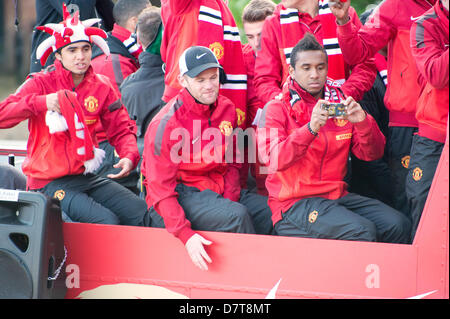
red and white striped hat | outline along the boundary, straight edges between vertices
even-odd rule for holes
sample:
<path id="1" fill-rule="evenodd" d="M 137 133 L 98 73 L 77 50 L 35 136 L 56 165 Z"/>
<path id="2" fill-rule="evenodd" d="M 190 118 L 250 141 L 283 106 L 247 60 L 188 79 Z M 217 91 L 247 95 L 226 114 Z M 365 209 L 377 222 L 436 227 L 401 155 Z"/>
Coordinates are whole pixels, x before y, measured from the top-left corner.
<path id="1" fill-rule="evenodd" d="M 91 43 L 95 43 L 106 55 L 110 55 L 110 50 L 105 40 L 107 37 L 107 33 L 102 29 L 91 26 L 100 21 L 100 19 L 89 19 L 84 21 L 80 21 L 79 16 L 79 11 L 76 11 L 72 18 L 70 15 L 64 2 L 63 5 L 63 20 L 60 24 L 51 23 L 36 27 L 36 29 L 50 34 L 51 36 L 40 44 L 37 49 L 36 54 L 37 60 L 39 58 L 43 67 L 50 54 L 65 46 L 76 42 L 85 41 Z"/>

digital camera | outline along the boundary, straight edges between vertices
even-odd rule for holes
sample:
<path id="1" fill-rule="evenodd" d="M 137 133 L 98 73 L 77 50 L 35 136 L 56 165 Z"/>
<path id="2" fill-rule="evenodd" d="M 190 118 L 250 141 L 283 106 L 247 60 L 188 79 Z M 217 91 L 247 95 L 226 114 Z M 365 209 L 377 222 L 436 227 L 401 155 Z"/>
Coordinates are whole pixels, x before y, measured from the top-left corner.
<path id="1" fill-rule="evenodd" d="M 331 118 L 335 117 L 346 116 L 347 112 L 346 114 L 347 107 L 342 103 L 331 103 L 329 104 L 322 104 L 322 109 L 324 109 L 328 111 L 328 116 Z"/>

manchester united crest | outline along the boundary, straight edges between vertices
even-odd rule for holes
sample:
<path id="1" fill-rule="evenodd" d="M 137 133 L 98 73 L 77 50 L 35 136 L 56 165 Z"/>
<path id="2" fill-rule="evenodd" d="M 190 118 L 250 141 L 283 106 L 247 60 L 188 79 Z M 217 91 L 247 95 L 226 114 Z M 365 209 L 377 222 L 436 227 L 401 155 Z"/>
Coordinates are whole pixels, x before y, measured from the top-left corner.
<path id="1" fill-rule="evenodd" d="M 318 214 L 319 213 L 315 210 L 311 212 L 308 217 L 308 221 L 311 223 L 314 223 L 316 221 Z"/>
<path id="2" fill-rule="evenodd" d="M 245 112 L 239 109 L 236 109 L 237 117 L 237 122 L 238 126 L 240 126 L 244 123 L 245 119 Z"/>
<path id="3" fill-rule="evenodd" d="M 213 52 L 217 59 L 218 60 L 220 60 L 224 55 L 224 49 L 221 43 L 217 42 L 215 42 L 209 45 L 209 49 Z"/>
<path id="4" fill-rule="evenodd" d="M 335 118 L 333 119 L 335 124 L 335 125 L 341 127 L 345 126 L 348 122 L 348 120 Z"/>
<path id="5" fill-rule="evenodd" d="M 96 111 L 97 111 L 99 104 L 98 106 L 98 101 L 95 97 L 91 96 L 90 96 L 86 98 L 84 102 L 84 107 L 85 105 L 86 110 L 92 113 Z"/>
<path id="6" fill-rule="evenodd" d="M 65 196 L 65 194 L 64 190 L 57 190 L 54 194 L 54 198 L 59 199 L 57 200 L 62 201 Z"/>
<path id="7" fill-rule="evenodd" d="M 410 156 L 408 155 L 406 156 L 405 156 L 401 159 L 401 163 L 404 168 L 408 168 L 409 166 Z"/>
<path id="8" fill-rule="evenodd" d="M 423 174 L 423 170 L 418 167 L 417 167 L 413 170 L 412 175 L 412 176 L 415 181 L 419 181 L 422 178 Z"/>
<path id="9" fill-rule="evenodd" d="M 227 121 L 222 121 L 219 126 L 219 128 L 222 134 L 226 136 L 230 136 L 232 134 L 233 130 L 233 128 L 231 122 Z"/>

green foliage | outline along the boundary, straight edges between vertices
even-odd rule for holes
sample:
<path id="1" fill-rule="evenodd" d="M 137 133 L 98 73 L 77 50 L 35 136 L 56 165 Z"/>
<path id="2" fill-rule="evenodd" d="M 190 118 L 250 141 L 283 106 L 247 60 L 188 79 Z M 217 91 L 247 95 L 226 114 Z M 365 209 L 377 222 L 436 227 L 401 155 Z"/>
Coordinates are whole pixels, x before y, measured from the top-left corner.
<path id="1" fill-rule="evenodd" d="M 229 6 L 231 10 L 236 21 L 238 27 L 241 31 L 241 38 L 243 42 L 247 42 L 242 28 L 242 24 L 241 17 L 243 9 L 247 4 L 251 0 L 229 0 Z M 380 0 L 353 0 L 351 4 L 355 9 L 360 16 L 363 13 L 369 5 L 375 5 L 382 1 Z M 274 0 L 275 3 L 280 3 L 280 0 Z"/>

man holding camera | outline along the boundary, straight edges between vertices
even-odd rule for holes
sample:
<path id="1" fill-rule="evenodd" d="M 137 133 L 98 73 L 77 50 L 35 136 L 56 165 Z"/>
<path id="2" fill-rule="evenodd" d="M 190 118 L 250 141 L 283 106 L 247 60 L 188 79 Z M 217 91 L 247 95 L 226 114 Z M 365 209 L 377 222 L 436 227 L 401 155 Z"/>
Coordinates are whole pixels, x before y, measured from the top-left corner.
<path id="1" fill-rule="evenodd" d="M 347 186 L 343 179 L 347 170 L 347 161 L 350 150 L 359 158 L 366 161 L 376 160 L 383 155 L 385 140 L 374 119 L 351 97 L 346 97 L 339 87 L 328 85 L 333 82 L 328 76 L 328 57 L 325 50 L 312 35 L 307 34 L 294 48 L 291 55 L 289 70 L 290 76 L 283 88 L 283 97 L 279 100 L 273 100 L 267 104 L 259 121 L 257 135 L 259 151 L 268 149 L 269 173 L 266 183 L 275 231 L 280 235 L 289 236 L 402 243 L 408 242 L 411 225 L 406 216 L 379 201 L 347 192 Z M 272 136 L 276 131 L 277 137 Z"/>
<path id="2" fill-rule="evenodd" d="M 410 49 L 410 30 L 413 23 L 436 3 L 436 0 L 385 0 L 374 11 L 362 27 L 353 23 L 350 18 L 351 0 L 342 1 L 330 0 L 330 10 L 336 17 L 338 41 L 345 61 L 350 64 L 360 63 L 372 57 L 387 46 L 388 82 L 384 101 L 389 113 L 389 118 L 386 153 L 391 171 L 391 182 L 393 189 L 393 207 L 401 211 L 411 219 L 411 210 L 405 191 L 405 183 L 410 165 L 412 140 L 418 129 L 418 122 L 415 115 L 416 107 L 420 93 L 423 89 L 418 70 Z"/>

